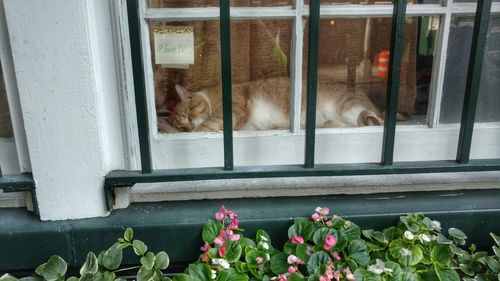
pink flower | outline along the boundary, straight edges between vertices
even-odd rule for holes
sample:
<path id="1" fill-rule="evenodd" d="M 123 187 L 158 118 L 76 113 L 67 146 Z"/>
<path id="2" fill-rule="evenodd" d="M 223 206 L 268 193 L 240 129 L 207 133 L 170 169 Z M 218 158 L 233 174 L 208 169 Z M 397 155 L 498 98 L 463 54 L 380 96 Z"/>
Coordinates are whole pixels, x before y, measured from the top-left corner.
<path id="1" fill-rule="evenodd" d="M 223 204 L 220 208 L 220 212 L 225 215 L 228 214 L 228 210 L 226 209 L 225 208 Z"/>
<path id="2" fill-rule="evenodd" d="M 328 280 L 332 280 L 334 278 L 334 274 L 332 270 L 331 269 L 327 269 L 329 270 L 326 270 L 325 275 L 326 276 Z"/>
<path id="3" fill-rule="evenodd" d="M 215 219 L 218 221 L 223 221 L 225 219 L 225 215 L 221 212 L 217 212 L 216 214 L 215 212 Z"/>
<path id="4" fill-rule="evenodd" d="M 342 260 L 341 259 L 341 257 L 339 253 L 338 252 L 334 252 L 333 255 L 334 258 L 338 261 Z"/>
<path id="5" fill-rule="evenodd" d="M 278 275 L 277 278 L 278 281 L 287 281 L 287 278 L 285 274 L 280 274 L 282 275 Z"/>
<path id="6" fill-rule="evenodd" d="M 221 246 L 223 245 L 225 241 L 219 237 L 216 237 L 214 240 L 215 245 L 217 246 Z"/>
<path id="7" fill-rule="evenodd" d="M 291 266 L 288 268 L 288 272 L 291 273 L 291 274 L 296 272 L 297 270 L 295 267 Z"/>
<path id="8" fill-rule="evenodd" d="M 290 240 L 291 240 L 291 243 L 296 244 L 303 244 L 304 242 L 304 241 L 303 237 L 302 237 L 298 235 L 296 236 L 292 236 Z"/>
<path id="9" fill-rule="evenodd" d="M 337 241 L 336 237 L 330 234 L 327 234 L 325 238 L 324 245 L 323 243 L 323 248 L 326 250 L 330 250 L 337 242 Z"/>
<path id="10" fill-rule="evenodd" d="M 319 281 L 330 281 L 324 276 L 320 276 L 319 279 Z"/>
<path id="11" fill-rule="evenodd" d="M 204 242 L 206 243 L 200 248 L 200 250 L 205 252 L 211 249 L 211 247 L 208 243 Z"/>
<path id="12" fill-rule="evenodd" d="M 234 211 L 230 211 L 227 213 L 230 219 L 236 219 L 238 217 L 236 213 Z"/>
<path id="13" fill-rule="evenodd" d="M 259 256 L 258 258 L 257 256 L 255 260 L 258 265 L 261 265 L 263 262 L 264 261 L 262 257 Z"/>
<path id="14" fill-rule="evenodd" d="M 224 257 L 226 253 L 226 251 L 225 247 L 221 247 L 218 249 L 218 253 L 220 257 Z"/>
<path id="15" fill-rule="evenodd" d="M 314 213 L 311 217 L 314 222 L 316 222 L 320 221 L 320 215 L 318 213 Z"/>
<path id="16" fill-rule="evenodd" d="M 332 221 L 327 221 L 326 224 L 327 226 L 331 226 L 333 224 Z"/>
<path id="17" fill-rule="evenodd" d="M 299 263 L 297 262 L 301 260 L 296 256 L 294 255 L 289 255 L 287 259 L 287 263 L 290 264 Z"/>
<path id="18" fill-rule="evenodd" d="M 230 240 L 233 241 L 238 241 L 240 239 L 240 235 L 238 234 L 230 234 L 229 237 Z"/>
<path id="19" fill-rule="evenodd" d="M 228 227 L 230 229 L 238 228 L 239 222 L 237 219 L 234 219 L 230 224 Z"/>

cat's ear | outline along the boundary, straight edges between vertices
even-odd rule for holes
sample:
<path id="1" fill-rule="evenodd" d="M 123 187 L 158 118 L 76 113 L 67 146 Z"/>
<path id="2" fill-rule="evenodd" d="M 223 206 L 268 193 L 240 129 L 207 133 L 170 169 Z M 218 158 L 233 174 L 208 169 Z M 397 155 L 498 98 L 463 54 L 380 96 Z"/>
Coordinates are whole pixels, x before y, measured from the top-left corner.
<path id="1" fill-rule="evenodd" d="M 183 101 L 190 98 L 191 96 L 190 92 L 186 89 L 180 85 L 176 84 L 175 87 L 176 92 L 179 97 L 180 97 L 181 101 Z"/>

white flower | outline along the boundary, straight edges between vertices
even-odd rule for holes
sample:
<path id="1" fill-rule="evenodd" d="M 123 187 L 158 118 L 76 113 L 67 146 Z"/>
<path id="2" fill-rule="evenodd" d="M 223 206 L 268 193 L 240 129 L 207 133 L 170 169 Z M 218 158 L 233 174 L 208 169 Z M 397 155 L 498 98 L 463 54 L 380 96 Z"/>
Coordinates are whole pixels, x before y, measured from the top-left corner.
<path id="1" fill-rule="evenodd" d="M 218 259 L 214 258 L 213 260 L 212 258 L 212 263 L 216 265 L 220 265 L 223 269 L 228 269 L 230 268 L 230 264 L 224 259 Z"/>
<path id="2" fill-rule="evenodd" d="M 211 277 L 212 279 L 216 279 L 217 277 L 217 272 L 215 270 L 211 270 Z"/>
<path id="3" fill-rule="evenodd" d="M 265 236 L 261 235 L 260 236 L 260 240 L 267 242 L 268 240 Z"/>
<path id="4" fill-rule="evenodd" d="M 385 264 L 382 260 L 378 259 L 376 259 L 376 264 L 368 266 L 368 271 L 370 271 L 378 275 L 379 275 L 385 272 L 388 273 L 392 273 L 393 271 L 392 269 L 386 268 L 385 269 Z"/>
<path id="5" fill-rule="evenodd" d="M 425 234 L 420 234 L 418 237 L 422 244 L 427 243 L 429 243 L 431 240 L 431 238 Z"/>
<path id="6" fill-rule="evenodd" d="M 272 260 L 270 259 L 270 255 L 267 253 L 266 252 L 266 257 L 267 261 L 268 261 Z"/>
<path id="7" fill-rule="evenodd" d="M 403 256 L 411 256 L 412 254 L 412 253 L 409 249 L 403 248 L 400 249 L 400 254 Z"/>
<path id="8" fill-rule="evenodd" d="M 404 232 L 404 237 L 408 240 L 413 240 L 414 238 L 414 237 L 413 233 L 407 230 L 407 231 Z"/>
<path id="9" fill-rule="evenodd" d="M 431 226 L 434 230 L 439 231 L 441 231 L 441 223 L 439 221 L 435 220 L 434 220 L 432 221 L 431 222 Z"/>
<path id="10" fill-rule="evenodd" d="M 260 242 L 259 244 L 263 249 L 268 250 L 269 250 L 269 244 L 265 242 Z"/>

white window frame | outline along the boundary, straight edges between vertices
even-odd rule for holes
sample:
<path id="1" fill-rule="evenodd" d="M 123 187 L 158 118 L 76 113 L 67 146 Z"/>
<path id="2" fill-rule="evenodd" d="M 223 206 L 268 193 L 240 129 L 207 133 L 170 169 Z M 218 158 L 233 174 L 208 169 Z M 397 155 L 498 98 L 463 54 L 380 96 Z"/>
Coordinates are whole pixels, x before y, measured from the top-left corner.
<path id="1" fill-rule="evenodd" d="M 0 83 L 5 83 L 6 94 L 9 108 L 13 132 L 13 138 L 0 138 L 0 163 L 3 175 L 14 175 L 27 172 L 31 172 L 31 167 L 26 137 L 24 130 L 23 118 L 20 103 L 17 86 L 17 82 L 13 62 L 3 4 L 3 1 L 0 0 L 0 60 L 4 76 L 4 81 L 0 81 Z M 6 193 L 0 192 L 0 207 L 17 207 L 26 206 L 28 198 L 24 192 Z"/>
<path id="2" fill-rule="evenodd" d="M 260 131 L 254 132 L 234 131 L 234 166 L 261 165 L 299 164 L 304 163 L 304 132 L 299 129 L 300 105 L 302 85 L 302 60 L 303 30 L 308 14 L 308 6 L 303 5 L 303 0 L 294 0 L 294 6 L 257 8 L 237 7 L 231 8 L 231 20 L 266 19 L 288 19 L 293 21 L 292 62 L 292 119 L 291 131 Z M 163 9 L 147 8 L 147 0 L 139 0 L 141 33 L 141 43 L 145 77 L 153 169 L 216 167 L 223 165 L 223 133 L 191 133 L 161 134 L 157 132 L 153 74 L 152 67 L 148 20 L 186 21 L 193 20 L 219 20 L 219 7 Z M 451 17 L 455 15 L 474 15 L 477 4 L 467 3 L 454 3 L 450 0 L 441 4 L 408 4 L 407 9 L 407 16 L 441 16 L 441 24 L 433 66 L 433 75 L 431 83 L 427 118 L 429 123 L 425 125 L 409 125 L 397 126 L 395 144 L 394 161 L 455 160 L 460 124 L 440 124 L 439 121 Z M 316 164 L 337 163 L 363 163 L 381 161 L 383 127 L 316 129 Z M 122 44 L 121 54 L 124 84 L 126 95 L 124 108 L 127 138 L 129 142 L 129 169 L 139 169 L 140 159 L 138 149 L 137 129 L 131 69 L 128 26 L 124 3 L 118 3 L 117 7 L 120 26 L 119 39 Z M 500 122 L 475 124 L 471 155 L 471 159 L 499 158 Z M 393 5 L 321 5 L 321 18 L 392 17 Z M 494 2 L 492 8 L 492 15 L 500 14 L 500 3 Z"/>

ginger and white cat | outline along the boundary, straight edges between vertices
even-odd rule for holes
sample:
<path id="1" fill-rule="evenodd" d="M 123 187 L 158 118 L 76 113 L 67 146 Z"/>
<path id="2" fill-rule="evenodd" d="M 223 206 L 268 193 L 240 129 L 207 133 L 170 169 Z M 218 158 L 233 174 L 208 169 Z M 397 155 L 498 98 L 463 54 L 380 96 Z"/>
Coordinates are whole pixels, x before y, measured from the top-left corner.
<path id="1" fill-rule="evenodd" d="M 290 125 L 290 79 L 284 78 L 273 78 L 262 80 L 232 85 L 232 94 L 233 130 L 265 130 L 288 129 Z M 316 127 L 347 127 L 377 125 L 383 124 L 380 112 L 364 93 L 348 88 L 346 84 L 318 82 L 316 117 Z M 186 132 L 197 131 L 209 132 L 222 130 L 223 126 L 222 113 L 222 96 L 220 87 L 207 88 L 197 92 L 191 93 L 181 86 L 176 84 L 176 91 L 181 100 L 171 114 L 167 131 L 182 131 Z M 302 101 L 301 126 L 304 127 L 305 119 L 305 109 L 306 99 L 304 94 Z M 303 93 L 307 93 L 304 88 Z"/>

